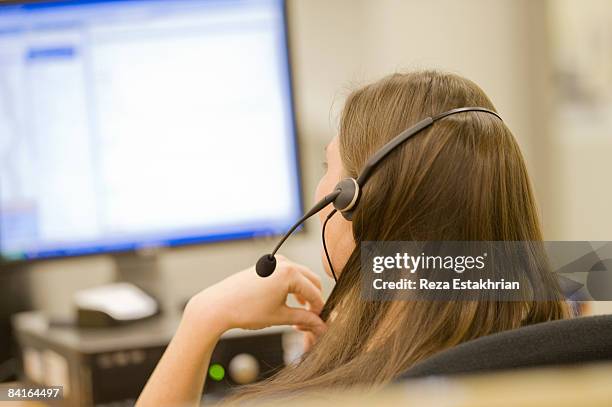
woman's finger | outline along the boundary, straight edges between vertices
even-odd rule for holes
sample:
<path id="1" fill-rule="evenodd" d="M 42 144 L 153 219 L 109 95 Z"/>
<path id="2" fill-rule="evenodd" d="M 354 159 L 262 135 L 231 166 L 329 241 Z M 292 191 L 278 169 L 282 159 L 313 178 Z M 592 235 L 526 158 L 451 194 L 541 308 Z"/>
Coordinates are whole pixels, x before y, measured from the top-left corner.
<path id="1" fill-rule="evenodd" d="M 294 264 L 294 267 L 313 283 L 320 290 L 322 290 L 322 285 L 320 277 L 318 275 L 308 268 L 302 265 L 296 264 Z"/>
<path id="2" fill-rule="evenodd" d="M 284 306 L 280 313 L 280 317 L 284 321 L 280 322 L 289 325 L 298 325 L 307 329 L 318 335 L 322 334 L 326 330 L 326 326 L 319 316 L 312 312 L 301 308 L 295 308 Z"/>
<path id="3" fill-rule="evenodd" d="M 311 328 L 306 326 L 300 325 L 293 325 L 293 329 L 299 332 L 306 333 L 311 333 L 316 335 L 317 334 L 313 332 Z M 325 325 L 325 330 L 327 329 L 327 325 Z"/>
<path id="4" fill-rule="evenodd" d="M 309 331 L 308 327 L 301 325 L 293 325 L 293 327 L 296 331 L 303 332 L 307 332 Z"/>
<path id="5" fill-rule="evenodd" d="M 284 265 L 289 267 L 303 274 L 307 278 L 315 284 L 320 291 L 322 288 L 321 278 L 314 272 L 305 266 L 302 265 L 289 260 L 285 257 L 281 255 L 277 255 L 279 256 L 279 261 L 283 263 Z"/>
<path id="6" fill-rule="evenodd" d="M 301 305 L 305 305 L 306 303 L 305 299 L 301 296 L 296 294 L 297 295 L 294 295 L 296 299 Z"/>
<path id="7" fill-rule="evenodd" d="M 288 288 L 288 292 L 292 294 L 298 295 L 308 302 L 310 306 L 310 311 L 319 314 L 324 306 L 324 302 L 319 289 L 307 278 L 302 273 L 296 272 L 290 272 L 289 275 L 290 276 Z"/>

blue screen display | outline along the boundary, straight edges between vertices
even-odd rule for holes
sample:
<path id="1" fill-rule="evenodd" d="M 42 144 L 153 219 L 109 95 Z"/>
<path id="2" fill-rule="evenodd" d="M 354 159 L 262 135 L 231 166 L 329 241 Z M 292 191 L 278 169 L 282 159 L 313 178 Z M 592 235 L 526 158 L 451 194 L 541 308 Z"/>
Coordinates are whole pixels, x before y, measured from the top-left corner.
<path id="1" fill-rule="evenodd" d="M 283 0 L 226 0 L 126 1 L 111 0 L 44 2 L 0 6 L 0 246 L 3 259 L 10 261 L 101 253 L 269 235 L 285 232 L 302 212 Z"/>

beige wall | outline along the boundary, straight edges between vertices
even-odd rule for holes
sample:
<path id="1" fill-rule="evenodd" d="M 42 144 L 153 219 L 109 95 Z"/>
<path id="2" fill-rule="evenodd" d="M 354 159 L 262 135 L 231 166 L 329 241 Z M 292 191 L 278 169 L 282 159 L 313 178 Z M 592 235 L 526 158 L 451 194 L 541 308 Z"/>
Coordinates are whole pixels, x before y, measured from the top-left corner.
<path id="1" fill-rule="evenodd" d="M 418 68 L 439 68 L 453 71 L 473 79 L 485 89 L 520 142 L 535 180 L 536 192 L 541 201 L 546 230 L 552 233 L 551 238 L 605 238 L 606 230 L 596 225 L 600 218 L 592 218 L 593 227 L 585 228 L 582 220 L 560 221 L 560 215 L 576 219 L 582 196 L 561 207 L 558 202 L 573 191 L 585 192 L 578 179 L 569 178 L 573 185 L 564 186 L 550 180 L 567 160 L 565 148 L 552 149 L 549 145 L 548 122 L 538 117 L 551 108 L 546 95 L 546 72 L 545 31 L 542 27 L 546 3 L 542 1 L 520 0 L 404 0 L 290 0 L 289 5 L 298 119 L 305 184 L 305 199 L 307 206 L 312 200 L 312 191 L 320 174 L 323 148 L 335 132 L 337 113 L 348 90 L 357 85 L 393 71 Z M 177 305 L 191 294 L 254 262 L 273 245 L 274 240 L 225 243 L 172 251 L 161 255 L 162 272 L 160 278 L 167 300 Z M 69 310 L 70 294 L 76 289 L 112 280 L 113 263 L 107 258 L 89 258 L 80 260 L 54 262 L 36 266 L 32 279 L 37 305 L 59 312 Z M 318 224 L 311 222 L 307 232 L 290 239 L 283 252 L 321 273 Z M 588 158 L 583 158 L 581 171 L 588 172 Z M 596 213 L 605 212 L 605 204 L 600 203 Z M 552 151 L 559 151 L 559 157 L 552 155 Z"/>

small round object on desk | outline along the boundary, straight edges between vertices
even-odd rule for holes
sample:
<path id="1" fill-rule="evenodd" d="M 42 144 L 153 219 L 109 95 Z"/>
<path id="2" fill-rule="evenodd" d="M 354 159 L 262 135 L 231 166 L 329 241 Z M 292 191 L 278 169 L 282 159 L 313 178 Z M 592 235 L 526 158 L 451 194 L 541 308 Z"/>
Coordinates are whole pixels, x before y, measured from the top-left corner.
<path id="1" fill-rule="evenodd" d="M 247 384 L 255 382 L 259 375 L 259 363 L 255 357 L 246 353 L 242 353 L 235 356 L 232 359 L 229 364 L 229 373 L 232 380 L 239 384 Z"/>

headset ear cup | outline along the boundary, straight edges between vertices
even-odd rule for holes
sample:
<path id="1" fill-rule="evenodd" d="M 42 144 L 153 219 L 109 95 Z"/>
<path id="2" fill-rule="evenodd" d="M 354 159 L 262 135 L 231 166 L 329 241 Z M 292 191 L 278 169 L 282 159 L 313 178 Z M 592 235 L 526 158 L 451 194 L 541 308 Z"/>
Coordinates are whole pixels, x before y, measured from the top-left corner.
<path id="1" fill-rule="evenodd" d="M 334 208 L 340 212 L 346 219 L 351 220 L 353 209 L 357 203 L 360 193 L 360 189 L 356 180 L 352 178 L 347 178 L 342 180 L 337 184 L 335 189 L 340 191 L 340 193 L 336 198 L 333 203 Z"/>
<path id="2" fill-rule="evenodd" d="M 351 221 L 353 216 L 354 210 L 346 210 L 348 211 L 340 212 L 341 214 L 346 220 Z"/>

